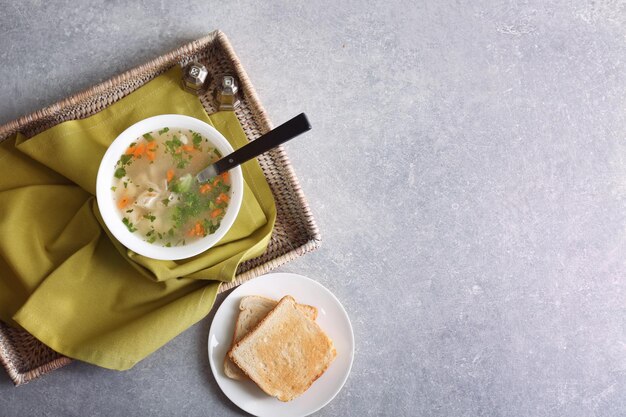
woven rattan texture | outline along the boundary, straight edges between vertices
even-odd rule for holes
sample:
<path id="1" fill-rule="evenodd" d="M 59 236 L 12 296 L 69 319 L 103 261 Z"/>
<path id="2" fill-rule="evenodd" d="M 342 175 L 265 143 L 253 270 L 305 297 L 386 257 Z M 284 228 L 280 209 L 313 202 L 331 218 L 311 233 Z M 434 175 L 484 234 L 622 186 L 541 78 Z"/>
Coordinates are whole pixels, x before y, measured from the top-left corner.
<path id="1" fill-rule="evenodd" d="M 18 131 L 29 137 L 64 121 L 85 118 L 98 112 L 135 90 L 174 65 L 183 65 L 192 60 L 198 60 L 207 67 L 211 80 L 207 93 L 199 98 L 209 114 L 217 111 L 212 95 L 217 83 L 224 74 L 234 74 L 240 82 L 241 104 L 236 110 L 236 114 L 249 140 L 254 140 L 272 127 L 251 83 L 226 37 L 221 31 L 215 31 L 205 37 L 194 41 L 158 58 L 53 105 L 0 127 L 0 141 L 5 140 Z M 222 285 L 220 291 L 224 291 L 271 270 L 318 247 L 320 242 L 319 232 L 286 154 L 281 147 L 259 157 L 259 162 L 274 195 L 277 211 L 276 225 L 266 252 L 258 257 L 242 263 L 233 282 Z M 71 361 L 46 347 L 25 331 L 10 327 L 0 321 L 0 360 L 15 384 L 20 385 L 65 365 Z"/>

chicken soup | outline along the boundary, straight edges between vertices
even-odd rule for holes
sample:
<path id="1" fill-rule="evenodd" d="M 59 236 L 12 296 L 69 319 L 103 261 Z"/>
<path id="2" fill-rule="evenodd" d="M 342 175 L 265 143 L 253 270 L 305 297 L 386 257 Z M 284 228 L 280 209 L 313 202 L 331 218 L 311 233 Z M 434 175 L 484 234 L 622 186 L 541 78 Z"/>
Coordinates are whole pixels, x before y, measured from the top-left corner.
<path id="1" fill-rule="evenodd" d="M 116 163 L 113 182 L 111 189 L 120 219 L 130 232 L 142 237 L 147 242 L 168 247 L 185 245 L 215 232 L 219 227 L 231 197 L 228 172 L 213 178 L 208 182 L 201 184 L 196 181 L 194 174 L 221 158 L 220 152 L 204 137 L 196 132 L 186 129 L 164 127 L 163 129 L 146 133 L 131 144 Z"/>

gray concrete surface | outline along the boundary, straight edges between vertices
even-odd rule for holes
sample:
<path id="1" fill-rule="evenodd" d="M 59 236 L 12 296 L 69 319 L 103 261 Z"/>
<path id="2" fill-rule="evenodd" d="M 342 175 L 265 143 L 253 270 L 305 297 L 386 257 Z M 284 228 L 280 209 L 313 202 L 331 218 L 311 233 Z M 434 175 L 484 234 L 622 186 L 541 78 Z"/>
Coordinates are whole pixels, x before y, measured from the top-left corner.
<path id="1" fill-rule="evenodd" d="M 227 32 L 272 119 L 277 123 L 306 110 L 315 128 L 309 136 L 286 146 L 323 233 L 323 248 L 280 269 L 316 278 L 336 294 L 352 317 L 357 344 L 354 367 L 345 388 L 318 416 L 622 416 L 626 414 L 626 6 L 623 1 L 422 1 L 396 0 L 381 2 L 342 1 L 276 2 L 236 1 L 124 2 L 30 1 L 0 2 L 0 123 L 44 106 L 218 28 Z M 243 414 L 221 393 L 210 373 L 205 348 L 210 316 L 128 372 L 112 372 L 77 362 L 29 385 L 14 389 L 7 376 L 0 372 L 0 416 L 222 416 Z"/>

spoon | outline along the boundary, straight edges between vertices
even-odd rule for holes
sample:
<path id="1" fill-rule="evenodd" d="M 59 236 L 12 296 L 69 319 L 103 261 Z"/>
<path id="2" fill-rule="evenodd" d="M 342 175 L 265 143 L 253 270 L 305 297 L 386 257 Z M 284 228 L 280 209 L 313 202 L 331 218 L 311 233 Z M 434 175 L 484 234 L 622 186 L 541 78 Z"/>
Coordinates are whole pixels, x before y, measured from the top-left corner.
<path id="1" fill-rule="evenodd" d="M 276 147 L 281 144 L 311 129 L 311 126 L 305 114 L 301 113 L 293 118 L 263 135 L 235 151 L 223 157 L 211 165 L 199 172 L 196 176 L 196 180 L 201 183 L 205 182 L 216 176 Z"/>

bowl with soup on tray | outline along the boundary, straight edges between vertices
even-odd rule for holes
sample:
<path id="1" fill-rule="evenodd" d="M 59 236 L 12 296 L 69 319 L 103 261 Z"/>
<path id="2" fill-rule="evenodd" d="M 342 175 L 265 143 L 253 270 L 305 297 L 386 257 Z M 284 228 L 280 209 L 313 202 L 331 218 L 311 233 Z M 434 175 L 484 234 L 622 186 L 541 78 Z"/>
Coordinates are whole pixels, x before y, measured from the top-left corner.
<path id="1" fill-rule="evenodd" d="M 153 259 L 170 260 L 184 259 L 200 254 L 215 245 L 227 232 L 234 222 L 240 209 L 243 193 L 243 177 L 241 168 L 237 166 L 204 182 L 196 180 L 196 174 L 222 157 L 233 152 L 232 146 L 217 130 L 205 122 L 188 116 L 171 114 L 151 117 L 140 121 L 129 127 L 116 138 L 105 153 L 98 172 L 96 192 L 99 210 L 106 225 L 113 236 L 126 247 L 136 253 Z"/>

